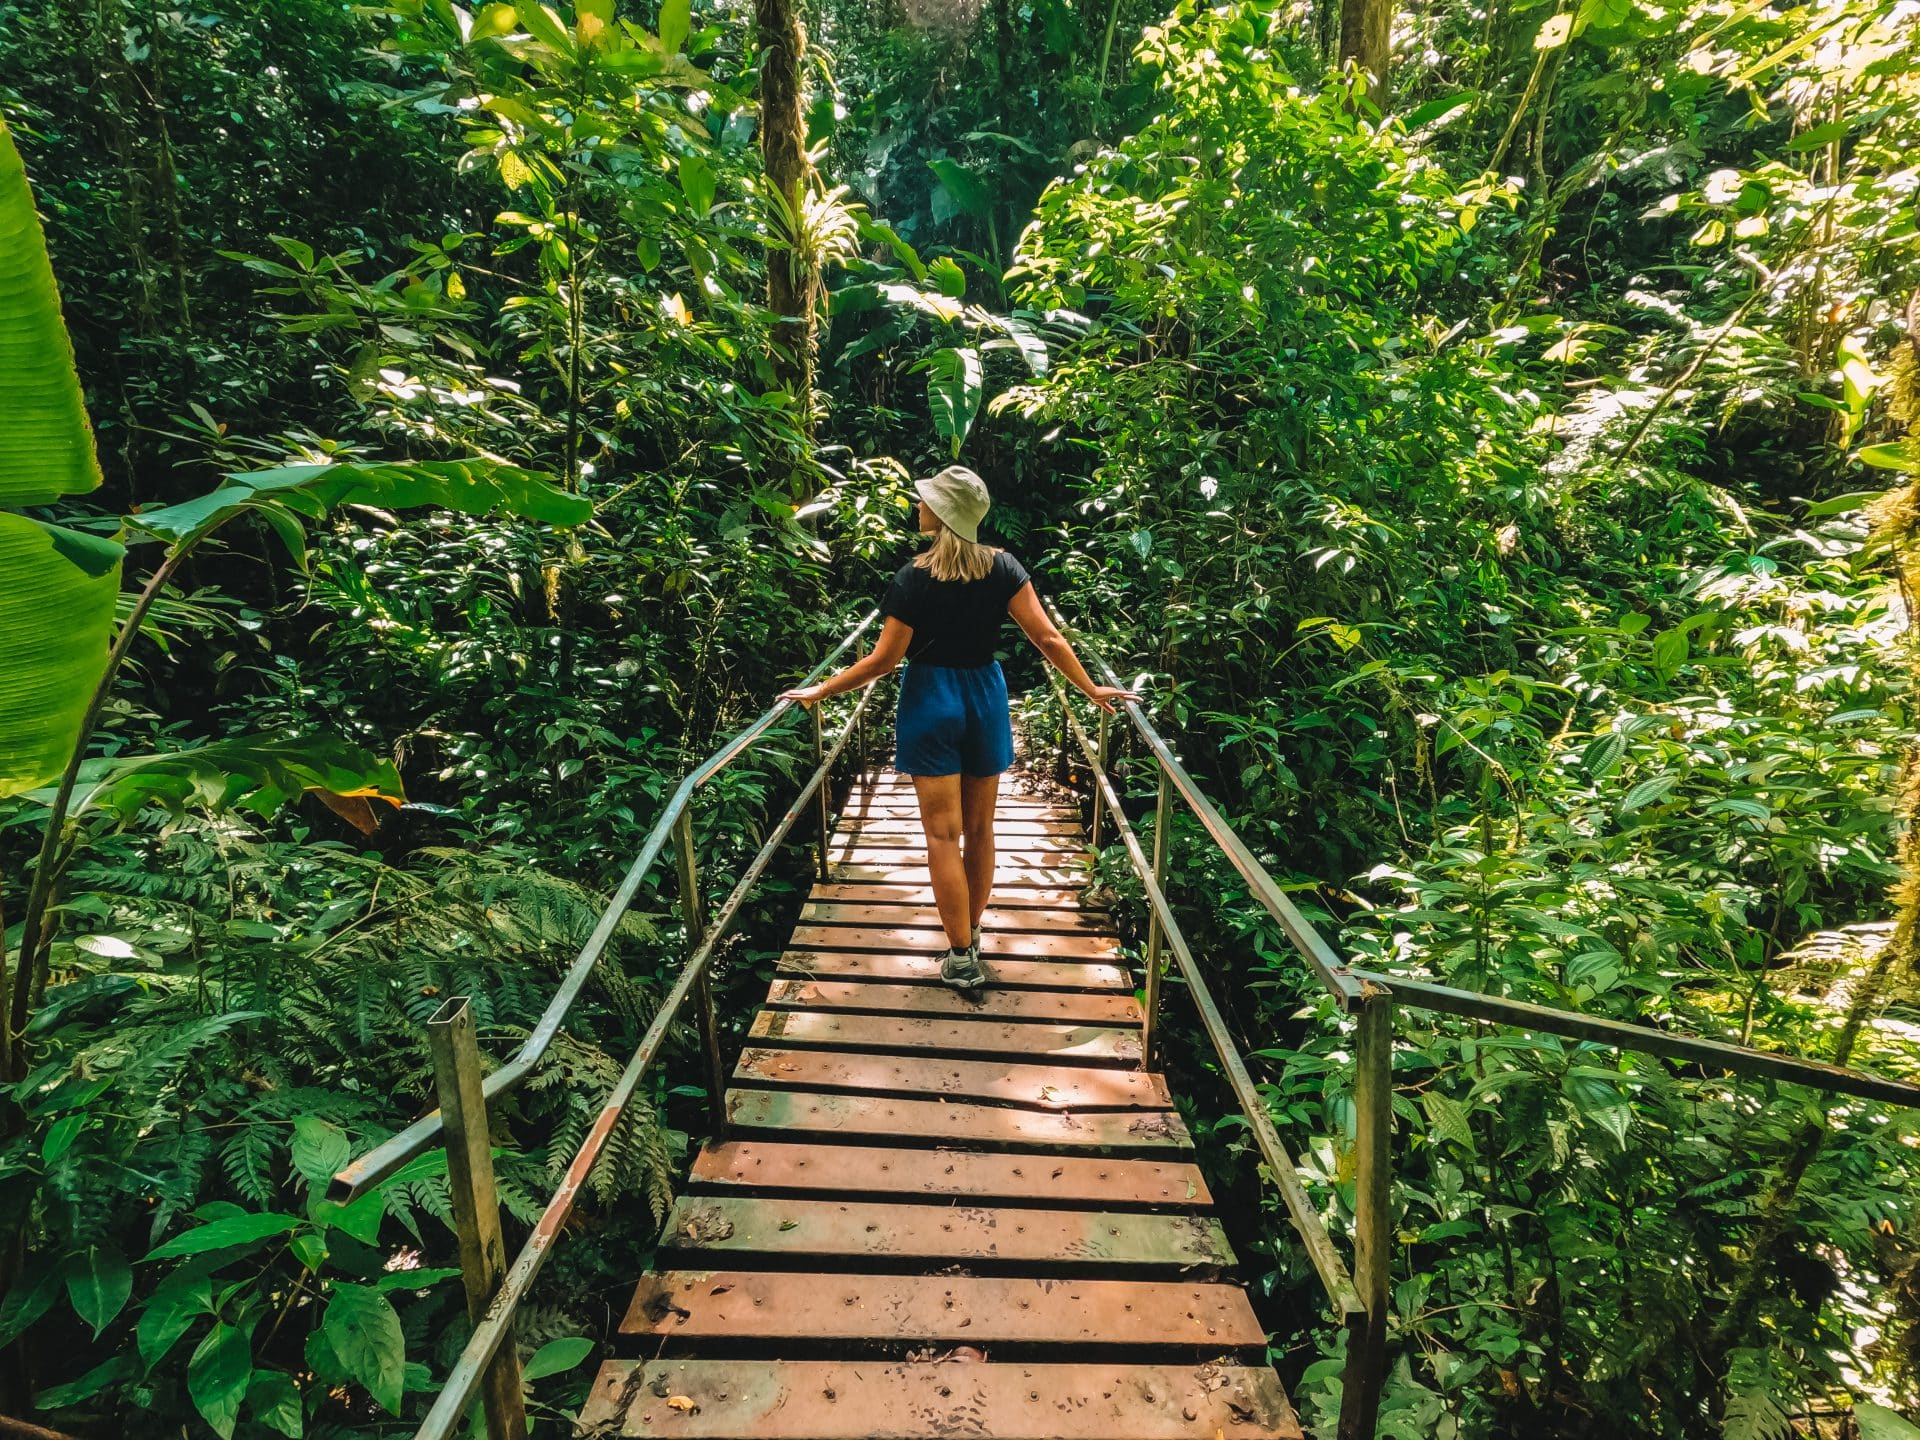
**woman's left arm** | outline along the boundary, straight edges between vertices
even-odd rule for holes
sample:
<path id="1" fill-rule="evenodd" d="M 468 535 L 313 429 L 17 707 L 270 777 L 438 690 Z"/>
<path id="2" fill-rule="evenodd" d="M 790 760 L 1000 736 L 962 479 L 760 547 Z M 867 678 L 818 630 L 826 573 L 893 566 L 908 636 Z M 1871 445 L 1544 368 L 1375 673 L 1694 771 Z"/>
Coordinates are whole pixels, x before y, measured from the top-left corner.
<path id="1" fill-rule="evenodd" d="M 811 685 L 783 691 L 777 698 L 794 701 L 809 706 L 831 696 L 861 687 L 889 673 L 898 666 L 905 655 L 912 636 L 912 628 L 896 617 L 888 616 L 884 622 L 882 631 L 869 653 L 853 664 Z"/>
<path id="2" fill-rule="evenodd" d="M 1041 654 L 1100 709 L 1113 713 L 1117 701 L 1138 701 L 1141 697 L 1137 693 L 1117 687 L 1094 684 L 1069 642 L 1046 613 L 1032 584 L 1028 583 L 1022 585 L 1009 604 L 1009 612 Z"/>

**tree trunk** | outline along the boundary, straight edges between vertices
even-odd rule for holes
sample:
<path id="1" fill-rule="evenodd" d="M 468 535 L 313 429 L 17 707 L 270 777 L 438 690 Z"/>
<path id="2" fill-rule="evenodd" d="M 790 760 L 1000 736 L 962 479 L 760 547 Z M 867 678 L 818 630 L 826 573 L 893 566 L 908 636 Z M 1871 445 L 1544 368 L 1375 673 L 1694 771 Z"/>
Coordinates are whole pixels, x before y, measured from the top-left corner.
<path id="1" fill-rule="evenodd" d="M 818 264 L 803 228 L 804 207 L 810 173 L 802 99 L 805 38 L 792 0 L 756 0 L 756 23 L 761 56 L 760 82 L 761 146 L 766 179 L 780 198 L 769 207 L 776 232 L 771 238 L 768 262 L 768 305 L 775 316 L 773 364 L 777 378 L 792 396 L 805 433 L 811 438 L 816 303 L 819 283 Z"/>
<path id="2" fill-rule="evenodd" d="M 1341 0 L 1340 58 L 1342 63 L 1352 60 L 1369 76 L 1369 97 L 1384 114 L 1389 98 L 1388 72 L 1391 30 L 1394 12 L 1393 0 Z"/>

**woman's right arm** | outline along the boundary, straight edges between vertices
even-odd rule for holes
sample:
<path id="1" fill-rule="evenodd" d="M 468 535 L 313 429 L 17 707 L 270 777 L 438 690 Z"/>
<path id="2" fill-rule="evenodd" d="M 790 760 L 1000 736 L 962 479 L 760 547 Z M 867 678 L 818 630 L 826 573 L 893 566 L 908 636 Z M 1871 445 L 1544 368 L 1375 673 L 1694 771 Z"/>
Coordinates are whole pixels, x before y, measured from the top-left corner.
<path id="1" fill-rule="evenodd" d="M 831 696 L 861 687 L 889 673 L 898 666 L 905 655 L 913 633 L 911 627 L 896 617 L 888 616 L 884 622 L 882 631 L 871 651 L 853 664 L 811 685 L 781 692 L 778 698 L 795 701 L 809 706 Z"/>
<path id="2" fill-rule="evenodd" d="M 1042 606 L 1032 584 L 1028 581 L 1014 596 L 1009 605 L 1009 612 L 1041 654 L 1100 709 L 1113 713 L 1116 701 L 1137 701 L 1141 698 L 1137 693 L 1117 687 L 1095 684 L 1064 635 L 1057 628 Z"/>

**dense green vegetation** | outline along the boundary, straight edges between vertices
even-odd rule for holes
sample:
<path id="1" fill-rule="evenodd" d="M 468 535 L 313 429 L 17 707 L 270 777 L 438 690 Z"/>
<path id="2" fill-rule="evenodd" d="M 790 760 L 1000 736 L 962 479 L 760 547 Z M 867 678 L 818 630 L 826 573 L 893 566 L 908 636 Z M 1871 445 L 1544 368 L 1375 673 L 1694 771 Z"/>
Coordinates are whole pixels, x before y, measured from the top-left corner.
<path id="1" fill-rule="evenodd" d="M 1334 7 L 989 0 L 981 7 L 815 0 L 800 108 L 817 174 L 798 208 L 762 175 L 752 6 L 235 0 L 172 9 L 0 0 L 0 655 L 0 888 L 8 1009 L 0 1124 L 0 1411 L 81 1433 L 408 1434 L 464 1338 L 442 1161 L 424 1160 L 350 1208 L 324 1200 L 324 1177 L 429 1103 L 423 1020 L 447 994 L 473 994 L 491 1054 L 521 1040 L 680 774 L 830 644 L 908 547 L 904 476 L 958 454 L 989 480 L 998 528 L 1092 641 L 1129 673 L 1239 830 L 1350 955 L 1467 987 L 1916 1076 L 1910 596 L 1920 577 L 1920 17 L 1911 0 L 1421 2 L 1398 13 L 1387 114 L 1333 60 Z M 1396 1063 L 1398 1251 L 1384 1435 L 1909 1436 L 1889 1410 L 1920 1403 L 1920 1198 L 1909 1113 L 1405 1011 Z M 1224 861 L 1182 825 L 1170 838 L 1182 912 L 1336 1234 L 1351 1224 L 1352 1116 L 1340 1022 Z M 537 1410 L 560 1431 L 699 1124 L 697 1047 L 685 1041 L 594 1179 L 589 1243 L 562 1246 L 521 1325 Z M 571 1153 L 685 949 L 657 872 L 574 1023 L 499 1120 L 504 1201 L 524 1225 Z M 1341 1369 L 1316 1289 L 1192 1043 L 1171 1057 L 1276 1325 L 1274 1352 L 1315 1432 L 1330 1434 Z M 751 854 L 808 753 L 796 724 L 700 799 L 716 877 Z M 787 876 L 728 957 L 745 993 L 786 912 Z M 768 272 L 821 300 L 816 327 L 768 310 Z M 1120 764 L 1150 817 L 1152 773 L 1136 753 Z"/>

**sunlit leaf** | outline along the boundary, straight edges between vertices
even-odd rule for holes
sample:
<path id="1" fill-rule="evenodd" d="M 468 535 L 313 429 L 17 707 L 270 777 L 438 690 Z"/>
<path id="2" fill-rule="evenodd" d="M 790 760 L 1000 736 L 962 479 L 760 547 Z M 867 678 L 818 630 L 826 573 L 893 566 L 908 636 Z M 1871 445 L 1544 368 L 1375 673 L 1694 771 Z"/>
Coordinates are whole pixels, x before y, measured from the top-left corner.
<path id="1" fill-rule="evenodd" d="M 4 118 L 0 118 L 0 418 L 0 505 L 14 508 L 46 504 L 60 497 L 92 491 L 102 482 L 55 282 L 23 164 Z"/>

